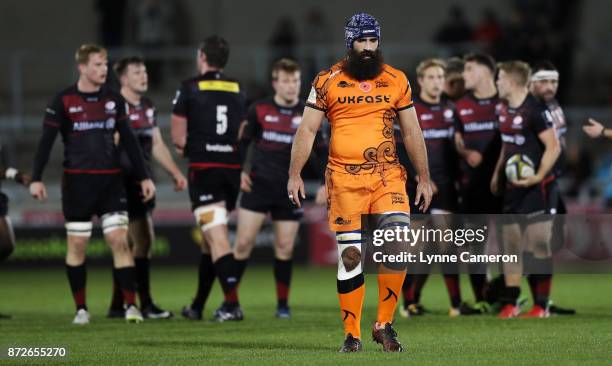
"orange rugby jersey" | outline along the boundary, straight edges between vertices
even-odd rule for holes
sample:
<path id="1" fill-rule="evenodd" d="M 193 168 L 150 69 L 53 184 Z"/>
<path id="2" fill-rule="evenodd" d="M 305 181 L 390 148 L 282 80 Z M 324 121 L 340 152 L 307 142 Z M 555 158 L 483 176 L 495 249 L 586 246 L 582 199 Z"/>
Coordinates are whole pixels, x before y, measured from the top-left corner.
<path id="1" fill-rule="evenodd" d="M 360 82 L 353 79 L 341 70 L 341 64 L 337 63 L 329 69 L 319 73 L 313 82 L 311 91 L 306 104 L 311 107 L 325 112 L 331 127 L 331 136 L 329 152 L 328 166 L 331 170 L 354 174 L 372 173 L 374 169 L 382 163 L 398 164 L 394 137 L 393 125 L 397 115 L 397 111 L 413 107 L 410 86 L 405 73 L 385 64 L 382 73 L 374 79 Z"/>

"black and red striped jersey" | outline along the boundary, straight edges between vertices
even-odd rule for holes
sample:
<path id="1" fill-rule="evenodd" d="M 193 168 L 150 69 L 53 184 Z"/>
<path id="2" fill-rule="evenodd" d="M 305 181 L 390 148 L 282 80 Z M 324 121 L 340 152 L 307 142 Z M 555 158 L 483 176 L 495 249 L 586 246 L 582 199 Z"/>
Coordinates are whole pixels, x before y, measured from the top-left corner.
<path id="1" fill-rule="evenodd" d="M 187 140 L 185 150 L 185 156 L 189 159 L 191 167 L 217 167 L 240 168 L 240 157 L 238 149 L 238 135 L 241 123 L 246 116 L 246 98 L 238 82 L 217 71 L 211 71 L 183 82 L 173 102 L 173 114 L 187 119 Z"/>
<path id="2" fill-rule="evenodd" d="M 142 98 L 140 104 L 137 105 L 127 102 L 127 117 L 129 124 L 137 139 L 143 154 L 148 171 L 151 172 L 151 166 L 154 128 L 157 127 L 156 114 L 156 110 L 152 101 L 147 98 Z M 124 170 L 131 171 L 132 167 L 126 152 L 122 145 L 124 141 L 120 141 L 120 147 L 122 151 L 121 158 L 121 165 Z"/>
<path id="3" fill-rule="evenodd" d="M 456 114 L 453 103 L 445 99 L 440 102 L 435 104 L 428 103 L 417 96 L 414 100 L 415 109 L 423 135 L 426 146 L 431 179 L 438 185 L 453 184 L 456 178 L 457 168 L 457 157 L 454 142 L 454 129 Z M 414 178 L 416 174 L 415 170 L 410 161 L 405 150 L 399 126 L 396 125 L 396 138 L 399 161 L 408 169 L 410 179 Z"/>
<path id="4" fill-rule="evenodd" d="M 43 133 L 36 156 L 33 171 L 33 181 L 41 180 L 42 172 L 47 161 L 57 133 L 61 134 L 64 145 L 64 173 L 75 174 L 111 174 L 120 173 L 119 150 L 115 144 L 114 137 L 115 132 L 119 132 L 121 139 L 132 145 L 127 151 L 135 168 L 135 175 L 140 179 L 148 178 L 142 155 L 137 142 L 126 117 L 126 102 L 120 94 L 104 86 L 97 92 L 87 93 L 79 91 L 76 84 L 58 93 L 47 107 L 43 122 Z"/>
<path id="5" fill-rule="evenodd" d="M 249 142 L 255 140 L 255 149 L 252 157 L 251 174 L 261 176 L 271 180 L 287 182 L 293 139 L 301 122 L 305 104 L 301 101 L 292 107 L 282 107 L 271 97 L 254 102 L 249 108 L 247 115 L 247 123 L 244 129 L 242 140 L 244 142 L 243 149 L 247 147 Z M 314 144 L 314 150 L 317 155 L 321 154 L 321 148 L 325 149 L 326 145 L 320 133 L 317 133 Z M 324 156 L 317 156 L 317 159 L 324 159 Z"/>
<path id="6" fill-rule="evenodd" d="M 561 153 L 553 168 L 554 175 L 558 177 L 565 173 L 567 162 L 567 147 L 565 135 L 567 131 L 567 121 L 562 108 L 556 99 L 553 99 L 545 103 L 548 109 L 552 118 L 552 123 L 560 143 L 561 149 Z"/>
<path id="7" fill-rule="evenodd" d="M 465 148 L 478 151 L 482 156 L 482 162 L 476 169 L 472 168 L 462 159 L 460 166 L 462 174 L 462 183 L 484 184 L 487 188 L 492 175 L 498 158 L 501 147 L 501 142 L 498 127 L 498 112 L 500 100 L 497 95 L 490 98 L 477 98 L 470 92 L 455 102 L 456 114 L 455 130 L 461 134 L 464 142 Z"/>
<path id="8" fill-rule="evenodd" d="M 499 112 L 499 123 L 505 154 L 503 158 L 506 161 L 515 154 L 522 154 L 526 155 L 534 162 L 536 171 L 545 150 L 544 144 L 539 140 L 539 134 L 544 131 L 553 127 L 553 121 L 552 116 L 546 105 L 531 95 L 528 95 L 521 105 L 516 108 L 512 108 L 506 103 L 502 103 Z"/>

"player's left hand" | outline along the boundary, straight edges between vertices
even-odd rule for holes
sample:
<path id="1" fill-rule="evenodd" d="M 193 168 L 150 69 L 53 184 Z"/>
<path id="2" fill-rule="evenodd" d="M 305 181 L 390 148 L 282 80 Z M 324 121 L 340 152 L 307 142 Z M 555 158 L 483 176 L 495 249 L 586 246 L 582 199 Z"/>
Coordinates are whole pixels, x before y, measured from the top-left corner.
<path id="1" fill-rule="evenodd" d="M 175 192 L 183 191 L 187 186 L 187 181 L 183 174 L 179 172 L 178 172 L 173 175 L 174 187 Z"/>
<path id="2" fill-rule="evenodd" d="M 524 188 L 532 186 L 540 183 L 543 179 L 543 178 L 536 174 L 536 175 L 521 179 L 511 182 L 511 184 L 517 187 L 522 187 Z"/>
<path id="3" fill-rule="evenodd" d="M 304 183 L 300 175 L 295 176 L 290 176 L 287 187 L 288 195 L 289 200 L 298 207 L 302 207 L 301 206 L 300 198 L 305 199 L 305 192 Z"/>
<path id="4" fill-rule="evenodd" d="M 143 202 L 147 202 L 151 200 L 155 195 L 156 188 L 152 180 L 150 179 L 146 179 L 142 181 L 141 180 L 140 186 L 141 184 L 141 190 L 143 198 Z"/>
<path id="5" fill-rule="evenodd" d="M 431 202 L 433 194 L 432 183 L 430 180 L 421 179 L 421 177 L 417 176 L 416 179 L 418 183 L 417 185 L 415 199 L 415 205 L 419 205 L 420 212 L 426 212 Z"/>

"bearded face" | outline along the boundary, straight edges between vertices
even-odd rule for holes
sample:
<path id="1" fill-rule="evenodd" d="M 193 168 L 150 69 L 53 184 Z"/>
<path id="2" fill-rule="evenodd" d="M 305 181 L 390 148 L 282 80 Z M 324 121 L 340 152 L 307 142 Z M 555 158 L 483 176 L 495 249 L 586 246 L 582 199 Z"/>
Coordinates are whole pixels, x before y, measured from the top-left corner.
<path id="1" fill-rule="evenodd" d="M 366 49 L 360 50 L 356 47 L 349 50 L 347 56 L 343 63 L 343 71 L 353 78 L 358 81 L 370 80 L 376 78 L 382 71 L 384 62 L 382 54 L 378 48 L 371 50 Z M 355 41 L 357 47 L 358 41 Z"/>

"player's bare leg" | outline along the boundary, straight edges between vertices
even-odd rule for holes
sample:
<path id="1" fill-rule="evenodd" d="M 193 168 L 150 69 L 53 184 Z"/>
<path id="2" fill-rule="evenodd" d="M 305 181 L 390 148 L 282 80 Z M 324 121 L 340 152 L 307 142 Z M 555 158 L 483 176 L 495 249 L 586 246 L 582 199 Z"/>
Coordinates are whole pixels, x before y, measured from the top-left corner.
<path id="1" fill-rule="evenodd" d="M 114 268 L 116 273 L 118 282 L 122 292 L 125 309 L 125 319 L 129 322 L 140 322 L 143 320 L 142 315 L 136 306 L 135 301 L 136 271 L 135 271 L 133 255 L 128 244 L 128 236 L 127 215 L 123 213 L 112 213 L 102 216 L 102 223 L 105 239 L 112 252 Z"/>
<path id="2" fill-rule="evenodd" d="M 516 223 L 506 224 L 502 226 L 502 233 L 504 245 L 504 254 L 517 255 L 517 262 L 507 262 L 503 264 L 505 283 L 506 286 L 504 295 L 501 302 L 503 306 L 499 316 L 501 318 L 510 318 L 518 316 L 520 310 L 517 303 L 520 293 L 520 288 L 523 271 L 523 260 L 522 255 L 524 247 L 524 239 L 520 224 Z"/>
<path id="3" fill-rule="evenodd" d="M 255 243 L 257 235 L 260 231 L 266 217 L 264 213 L 257 212 L 239 207 L 238 212 L 238 217 L 237 232 L 233 252 L 235 260 L 237 273 L 237 288 L 239 287 L 251 253 Z"/>
<path id="4" fill-rule="evenodd" d="M 404 300 L 403 306 L 398 307 L 400 316 L 407 318 L 415 316 L 420 316 L 425 313 L 425 309 L 420 303 L 421 292 L 429 276 L 431 265 L 424 263 L 416 263 L 408 269 L 402 285 L 402 292 Z M 427 226 L 427 220 L 425 220 L 421 217 L 416 217 L 412 216 L 412 225 L 415 227 Z M 425 243 L 419 242 L 415 246 L 415 252 L 422 252 L 432 247 L 428 247 Z"/>
<path id="5" fill-rule="evenodd" d="M 9 216 L 0 216 L 0 262 L 4 261 L 7 258 L 11 255 L 15 247 L 15 238 L 11 222 Z"/>
<path id="6" fill-rule="evenodd" d="M 76 308 L 76 315 L 72 323 L 82 325 L 89 323 L 89 315 L 86 303 L 86 267 L 85 263 L 86 253 L 86 249 L 91 233 L 91 222 L 73 223 L 66 224 L 69 231 L 67 238 L 66 270 L 71 290 Z M 70 231 L 74 231 L 79 228 L 84 231 L 80 233 L 70 234 Z"/>
<path id="7" fill-rule="evenodd" d="M 204 306 L 214 283 L 216 275 L 212 259 L 210 247 L 202 235 L 200 235 L 200 241 L 199 245 L 201 250 L 201 256 L 198 271 L 198 285 L 196 293 L 191 305 L 183 307 L 181 314 L 184 317 L 191 320 L 201 320 Z"/>
<path id="8" fill-rule="evenodd" d="M 140 305 L 144 317 L 154 319 L 167 319 L 173 316 L 171 312 L 161 309 L 153 302 L 150 290 L 150 264 L 151 251 L 155 238 L 153 227 L 153 222 L 150 214 L 130 220 L 128 228 L 128 232 L 130 247 L 132 248 L 136 273 L 137 292 L 140 300 Z"/>
<path id="9" fill-rule="evenodd" d="M 10 218 L 7 216 L 0 216 L 0 263 L 6 259 L 10 256 L 13 251 L 15 247 L 15 239 Z M 11 317 L 5 314 L 0 314 L 0 319 L 5 318 L 9 318 Z"/>
<path id="10" fill-rule="evenodd" d="M 525 231 L 526 243 L 526 252 L 530 253 L 526 257 L 529 262 L 524 264 L 528 269 L 528 280 L 532 289 L 533 301 L 534 305 L 531 311 L 522 315 L 521 317 L 546 318 L 550 316 L 548 305 L 552 279 L 552 263 L 550 259 L 552 254 L 551 245 L 553 220 L 549 220 L 529 224 Z"/>
<path id="11" fill-rule="evenodd" d="M 238 212 L 238 221 L 236 239 L 233 251 L 236 261 L 240 263 L 239 282 L 246 266 L 246 262 L 250 256 L 252 250 L 256 241 L 256 237 L 262 226 L 266 216 L 264 213 L 257 212 L 239 207 Z"/>
<path id="12" fill-rule="evenodd" d="M 230 245 L 227 225 L 228 215 L 225 202 L 217 203 L 198 207 L 194 212 L 202 233 L 204 239 L 210 248 L 211 258 L 214 265 L 214 269 L 224 293 L 224 302 L 222 306 L 214 312 L 214 316 L 219 321 L 236 320 L 242 320 L 243 316 L 242 312 L 239 306 L 237 288 L 237 268 L 233 254 Z"/>
<path id="13" fill-rule="evenodd" d="M 274 238 L 274 251 L 275 255 L 274 264 L 274 275 L 276 283 L 277 299 L 277 308 L 276 317 L 287 319 L 291 317 L 290 309 L 288 303 L 292 273 L 293 256 L 293 252 L 295 241 L 299 228 L 299 221 L 291 220 L 279 220 L 273 222 Z"/>

